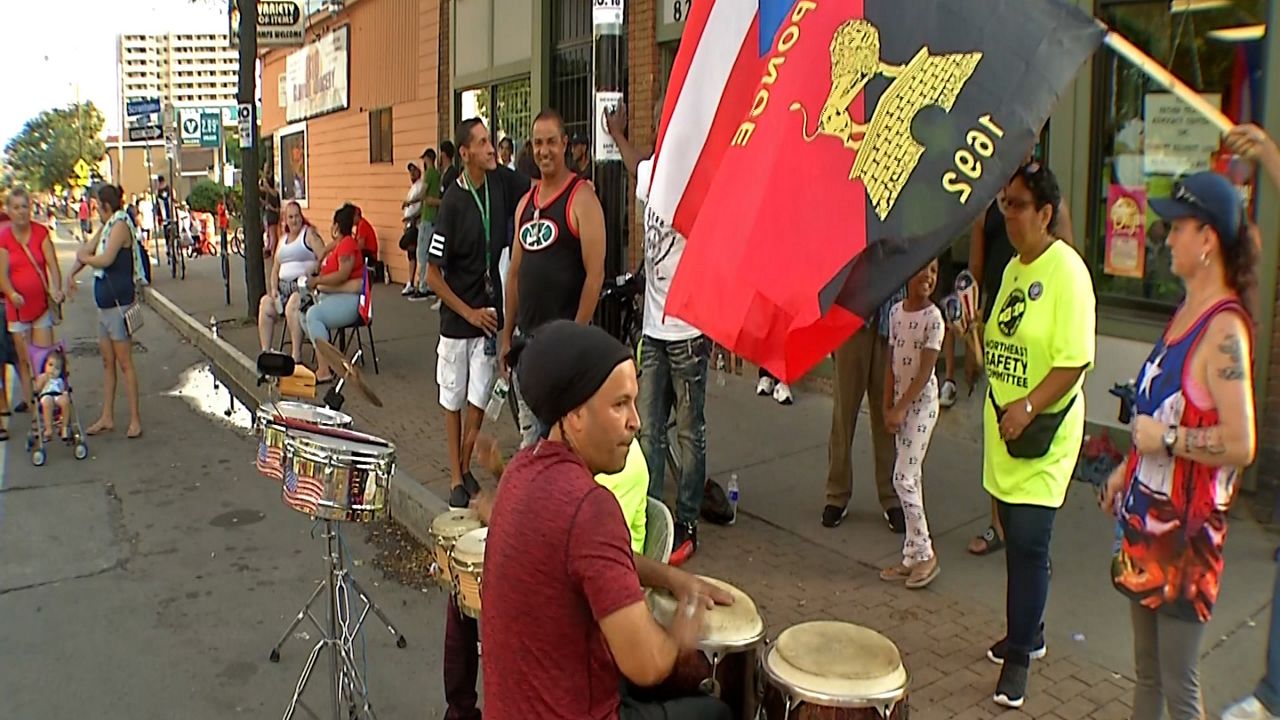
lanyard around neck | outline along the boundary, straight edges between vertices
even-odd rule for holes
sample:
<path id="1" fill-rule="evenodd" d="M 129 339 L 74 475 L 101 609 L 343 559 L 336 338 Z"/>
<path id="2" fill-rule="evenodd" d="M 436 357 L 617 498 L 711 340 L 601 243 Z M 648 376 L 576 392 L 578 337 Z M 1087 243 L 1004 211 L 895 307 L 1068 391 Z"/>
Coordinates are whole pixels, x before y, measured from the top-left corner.
<path id="1" fill-rule="evenodd" d="M 465 170 L 461 174 L 463 178 L 465 185 L 471 194 L 481 215 L 484 232 L 483 244 L 485 249 L 486 267 L 487 273 L 490 260 L 491 224 L 490 197 L 486 174 L 484 182 L 484 201 L 482 205 L 476 189 Z"/>

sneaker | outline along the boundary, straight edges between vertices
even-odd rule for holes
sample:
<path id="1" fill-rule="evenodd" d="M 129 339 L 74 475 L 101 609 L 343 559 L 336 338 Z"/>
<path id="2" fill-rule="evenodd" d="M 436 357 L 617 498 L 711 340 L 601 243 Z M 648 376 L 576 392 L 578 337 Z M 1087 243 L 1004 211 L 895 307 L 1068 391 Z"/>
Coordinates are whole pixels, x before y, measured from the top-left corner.
<path id="1" fill-rule="evenodd" d="M 822 517 L 822 523 L 824 527 L 833 528 L 838 527 L 847 515 L 848 511 L 847 506 L 825 505 Z"/>
<path id="2" fill-rule="evenodd" d="M 671 567 L 679 567 L 693 557 L 697 550 L 697 525 L 690 523 L 677 523 L 673 543 L 673 548 L 668 563 Z"/>
<path id="3" fill-rule="evenodd" d="M 949 379 L 944 381 L 940 390 L 939 403 L 942 408 L 951 408 L 956 402 L 958 394 L 957 387 L 953 380 Z"/>
<path id="4" fill-rule="evenodd" d="M 763 397 L 771 395 L 774 391 L 776 382 L 773 377 L 760 377 L 756 389 L 756 394 Z"/>
<path id="5" fill-rule="evenodd" d="M 888 523 L 890 530 L 897 534 L 906 534 L 906 527 L 905 516 L 901 507 L 896 507 L 890 509 L 884 513 L 884 517 Z"/>
<path id="6" fill-rule="evenodd" d="M 990 647 L 987 652 L 987 658 L 992 662 L 998 665 L 1003 665 L 1007 654 L 1007 637 L 999 640 Z M 1044 635 L 1043 626 L 1042 624 L 1036 642 L 1036 647 L 1029 653 L 1029 658 L 1033 660 L 1038 660 L 1044 658 L 1047 653 L 1047 649 Z"/>
<path id="7" fill-rule="evenodd" d="M 1022 707 L 1024 703 L 1029 671 L 1028 667 L 1012 663 L 1003 664 L 993 699 L 996 704 L 1013 709 Z"/>
<path id="8" fill-rule="evenodd" d="M 450 507 L 458 509 L 463 509 L 468 507 L 471 498 L 470 494 L 464 486 L 460 485 L 452 487 L 450 495 L 449 502 Z"/>
<path id="9" fill-rule="evenodd" d="M 410 302 L 422 302 L 431 299 L 433 296 L 415 288 L 410 293 L 407 297 Z"/>
<path id="10" fill-rule="evenodd" d="M 406 283 L 403 289 L 400 294 L 403 296 L 408 297 L 412 296 L 416 290 L 412 283 Z"/>
<path id="11" fill-rule="evenodd" d="M 1280 720 L 1280 716 L 1273 714 L 1260 702 L 1256 696 L 1251 695 L 1226 709 L 1221 716 L 1222 720 Z"/>
<path id="12" fill-rule="evenodd" d="M 922 589 L 928 586 L 940 573 L 940 564 L 935 554 L 930 560 L 916 565 L 911 568 L 908 579 L 906 578 L 905 586 L 909 589 Z"/>
<path id="13" fill-rule="evenodd" d="M 463 473 L 462 482 L 462 486 L 470 496 L 474 496 L 480 494 L 481 488 L 478 482 L 470 471 L 467 472 Z"/>
<path id="14" fill-rule="evenodd" d="M 789 405 L 793 404 L 793 396 L 788 384 L 779 382 L 774 387 L 772 394 L 775 401 L 782 405 Z"/>

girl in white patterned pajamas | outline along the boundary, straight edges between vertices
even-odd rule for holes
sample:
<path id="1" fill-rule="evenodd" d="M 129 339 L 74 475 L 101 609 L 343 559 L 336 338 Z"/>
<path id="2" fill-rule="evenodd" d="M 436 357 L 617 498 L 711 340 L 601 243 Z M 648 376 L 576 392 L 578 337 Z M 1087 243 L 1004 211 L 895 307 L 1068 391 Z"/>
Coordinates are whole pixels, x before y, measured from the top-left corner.
<path id="1" fill-rule="evenodd" d="M 902 562 L 882 570 L 880 577 L 887 581 L 904 581 L 908 588 L 919 589 L 929 585 L 938 574 L 940 567 L 933 549 L 923 505 L 922 474 L 924 460 L 939 411 L 939 392 L 935 369 L 945 332 L 943 315 L 929 298 L 937 282 L 938 263 L 935 259 L 908 281 L 906 298 L 891 309 L 889 341 L 891 356 L 887 371 L 884 418 L 888 431 L 896 436 L 896 455 L 892 480 L 907 521 Z"/>

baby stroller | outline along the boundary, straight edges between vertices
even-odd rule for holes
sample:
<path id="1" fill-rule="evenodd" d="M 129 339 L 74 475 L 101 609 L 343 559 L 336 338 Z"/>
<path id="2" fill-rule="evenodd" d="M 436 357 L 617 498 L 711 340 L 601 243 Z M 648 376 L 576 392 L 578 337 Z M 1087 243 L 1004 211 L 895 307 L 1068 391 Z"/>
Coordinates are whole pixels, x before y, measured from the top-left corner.
<path id="1" fill-rule="evenodd" d="M 34 420 L 32 429 L 28 435 L 26 448 L 30 452 L 33 465 L 42 467 L 46 460 L 46 437 L 60 437 L 64 443 L 73 446 L 75 459 L 82 460 L 88 456 L 88 449 L 83 430 L 73 400 L 69 368 L 67 367 L 65 346 L 63 342 L 58 342 L 51 346 L 41 347 L 33 344 L 29 346 L 29 354 L 33 375 L 33 399 L 31 410 Z"/>

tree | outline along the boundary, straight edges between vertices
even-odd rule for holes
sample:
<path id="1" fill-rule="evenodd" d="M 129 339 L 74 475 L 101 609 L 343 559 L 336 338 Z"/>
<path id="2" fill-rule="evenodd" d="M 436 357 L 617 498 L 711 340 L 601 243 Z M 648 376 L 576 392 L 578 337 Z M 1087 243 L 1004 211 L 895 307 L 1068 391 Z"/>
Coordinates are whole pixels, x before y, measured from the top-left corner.
<path id="1" fill-rule="evenodd" d="M 211 213 L 215 212 L 217 203 L 223 198 L 224 188 L 214 181 L 203 179 L 195 184 L 186 199 L 186 204 L 194 211 L 207 212 Z"/>
<path id="2" fill-rule="evenodd" d="M 92 102 L 44 111 L 27 122 L 19 133 L 4 148 L 16 176 L 35 190 L 49 190 L 59 184 L 67 185 L 75 176 L 75 165 L 82 159 L 93 168 L 105 153 L 105 146 L 100 136 L 106 120 Z"/>

